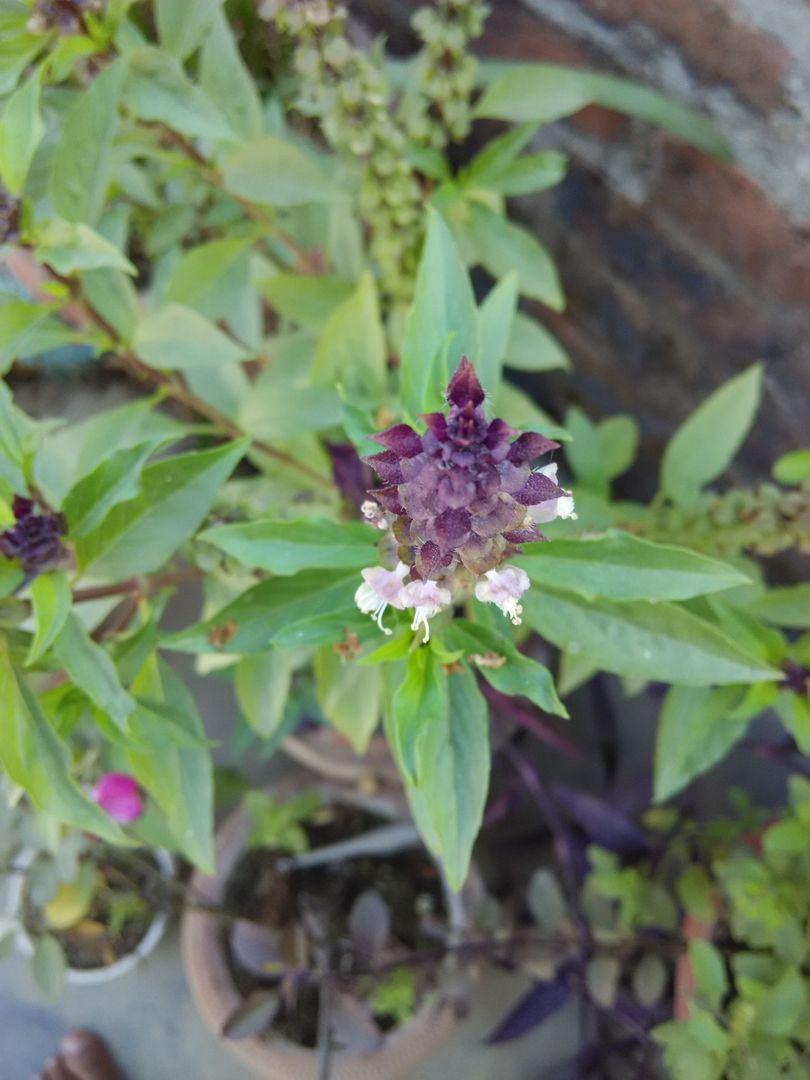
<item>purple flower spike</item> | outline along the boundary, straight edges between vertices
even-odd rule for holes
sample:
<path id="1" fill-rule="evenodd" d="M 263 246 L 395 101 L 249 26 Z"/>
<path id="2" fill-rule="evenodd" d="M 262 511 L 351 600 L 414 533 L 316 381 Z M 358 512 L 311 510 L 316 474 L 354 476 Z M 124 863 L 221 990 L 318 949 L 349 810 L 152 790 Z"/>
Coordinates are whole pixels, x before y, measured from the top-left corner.
<path id="1" fill-rule="evenodd" d="M 142 797 L 137 784 L 133 777 L 124 773 L 105 773 L 99 780 L 92 790 L 91 795 L 94 801 L 116 821 L 122 824 L 128 824 L 142 816 L 144 809 Z"/>
<path id="2" fill-rule="evenodd" d="M 533 473 L 530 463 L 559 444 L 533 432 L 520 435 L 502 419 L 487 420 L 483 411 L 484 392 L 469 359 L 462 357 L 447 389 L 447 410 L 422 416 L 427 431 L 421 436 L 407 424 L 398 424 L 372 437 L 385 450 L 367 459 L 379 476 L 383 486 L 369 492 L 392 517 L 392 533 L 398 544 L 398 558 L 411 569 L 413 580 L 448 580 L 458 565 L 477 577 L 495 569 L 516 551 L 516 543 L 544 539 L 535 522 L 553 519 L 571 501 L 548 468 Z"/>
<path id="3" fill-rule="evenodd" d="M 63 531 L 63 523 L 59 515 L 46 513 L 37 514 L 33 500 L 15 496 L 12 507 L 15 518 L 15 525 L 0 534 L 0 553 L 8 559 L 18 559 L 30 577 L 58 562 L 65 552 L 59 539 Z"/>
<path id="4" fill-rule="evenodd" d="M 457 368 L 449 383 L 447 391 L 447 399 L 450 404 L 462 409 L 470 405 L 477 407 L 484 401 L 484 392 L 476 375 L 473 366 L 466 356 L 462 356 Z"/>

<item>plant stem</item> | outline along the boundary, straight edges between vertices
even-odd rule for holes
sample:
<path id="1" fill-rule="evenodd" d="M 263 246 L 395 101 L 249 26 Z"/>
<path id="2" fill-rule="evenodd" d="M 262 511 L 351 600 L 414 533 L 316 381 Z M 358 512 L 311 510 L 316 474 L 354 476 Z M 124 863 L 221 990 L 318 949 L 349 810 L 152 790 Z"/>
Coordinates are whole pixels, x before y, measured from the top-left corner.
<path id="1" fill-rule="evenodd" d="M 201 571 L 192 567 L 182 570 L 138 577 L 132 577 L 120 582 L 110 585 L 90 587 L 73 590 L 73 603 L 88 602 L 116 596 L 147 596 L 163 588 L 198 580 L 201 576 Z"/>
<path id="2" fill-rule="evenodd" d="M 49 275 L 69 290 L 71 299 L 62 310 L 65 317 L 74 327 L 90 323 L 102 332 L 113 345 L 107 359 L 108 366 L 121 371 L 138 383 L 162 390 L 171 398 L 191 412 L 209 421 L 217 432 L 234 439 L 250 437 L 253 448 L 331 492 L 334 488 L 330 480 L 298 459 L 245 432 L 227 416 L 191 392 L 178 376 L 170 376 L 144 363 L 125 344 L 116 330 L 84 296 L 77 281 L 59 274 L 48 266 Z M 14 275 L 29 291 L 43 300 L 41 268 L 35 267 L 26 250 L 17 248 L 7 262 Z"/>

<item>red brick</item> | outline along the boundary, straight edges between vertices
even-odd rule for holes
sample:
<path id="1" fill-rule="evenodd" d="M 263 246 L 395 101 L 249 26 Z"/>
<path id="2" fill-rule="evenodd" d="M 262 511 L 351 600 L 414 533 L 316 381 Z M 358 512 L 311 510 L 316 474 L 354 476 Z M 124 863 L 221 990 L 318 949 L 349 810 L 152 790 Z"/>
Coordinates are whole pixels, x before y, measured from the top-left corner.
<path id="1" fill-rule="evenodd" d="M 718 163 L 693 149 L 679 144 L 667 143 L 662 149 L 662 165 L 650 201 L 651 205 L 673 218 L 699 243 L 711 247 L 749 279 L 788 304 L 800 306 L 810 305 L 810 230 L 792 225 L 777 207 L 771 204 L 766 193 L 738 170 Z"/>
<path id="2" fill-rule="evenodd" d="M 578 1 L 601 21 L 614 25 L 640 22 L 654 29 L 677 48 L 684 60 L 704 81 L 717 82 L 731 86 L 740 99 L 760 110 L 769 111 L 785 103 L 783 80 L 789 61 L 789 54 L 785 47 L 775 39 L 735 20 L 725 4 L 716 0 L 588 0 Z"/>

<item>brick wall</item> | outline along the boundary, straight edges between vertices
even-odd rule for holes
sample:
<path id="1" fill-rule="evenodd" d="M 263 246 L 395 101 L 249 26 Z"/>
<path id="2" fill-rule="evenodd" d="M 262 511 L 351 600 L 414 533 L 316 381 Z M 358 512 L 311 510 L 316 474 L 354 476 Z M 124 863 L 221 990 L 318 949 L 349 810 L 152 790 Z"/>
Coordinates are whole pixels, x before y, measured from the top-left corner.
<path id="1" fill-rule="evenodd" d="M 804 0 L 490 0 L 493 9 L 480 50 L 487 57 L 551 61 L 590 67 L 638 79 L 711 116 L 734 150 L 735 165 L 723 166 L 639 123 L 593 107 L 542 132 L 541 143 L 560 147 L 570 154 L 570 171 L 562 186 L 535 198 L 516 201 L 515 210 L 547 242 L 560 267 L 569 303 L 563 316 L 552 316 L 535 309 L 571 350 L 578 377 L 575 386 L 563 375 L 544 379 L 538 393 L 557 408 L 576 395 L 596 415 L 618 410 L 633 412 L 643 423 L 646 450 L 653 456 L 680 420 L 717 384 L 758 358 L 767 362 L 766 401 L 736 476 L 743 483 L 764 477 L 775 454 L 810 442 L 810 5 Z M 403 0 L 363 0 L 355 6 L 374 28 L 388 33 L 395 48 L 407 48 L 406 22 L 416 4 Z"/>

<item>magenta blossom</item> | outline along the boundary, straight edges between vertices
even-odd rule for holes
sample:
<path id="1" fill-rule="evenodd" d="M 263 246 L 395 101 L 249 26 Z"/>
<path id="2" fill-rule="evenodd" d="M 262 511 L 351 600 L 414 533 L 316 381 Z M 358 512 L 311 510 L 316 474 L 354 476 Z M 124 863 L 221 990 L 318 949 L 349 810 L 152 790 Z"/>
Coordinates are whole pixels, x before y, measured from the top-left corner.
<path id="1" fill-rule="evenodd" d="M 103 774 L 92 790 L 91 795 L 94 801 L 116 821 L 122 824 L 128 824 L 142 816 L 144 810 L 143 800 L 136 782 L 129 774 L 115 772 Z"/>

